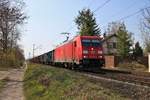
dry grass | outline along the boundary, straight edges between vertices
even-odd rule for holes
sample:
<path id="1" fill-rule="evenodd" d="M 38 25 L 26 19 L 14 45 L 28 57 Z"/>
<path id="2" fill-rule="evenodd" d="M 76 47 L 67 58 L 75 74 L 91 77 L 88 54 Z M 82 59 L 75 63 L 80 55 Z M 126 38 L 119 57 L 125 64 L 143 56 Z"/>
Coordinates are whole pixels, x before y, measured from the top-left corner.
<path id="1" fill-rule="evenodd" d="M 92 80 L 78 73 L 64 69 L 58 68 L 54 68 L 49 66 L 37 65 L 29 65 L 25 75 L 25 82 L 24 87 L 25 95 L 27 100 L 50 100 L 48 99 L 55 100 L 121 100 L 128 99 L 123 97 L 121 95 L 107 88 L 102 87 L 100 83 Z"/>
<path id="2" fill-rule="evenodd" d="M 118 64 L 117 68 L 125 70 L 134 71 L 139 71 L 143 72 L 148 71 L 148 68 L 146 66 L 135 61 L 132 62 L 128 63 L 130 62 L 125 62 Z"/>

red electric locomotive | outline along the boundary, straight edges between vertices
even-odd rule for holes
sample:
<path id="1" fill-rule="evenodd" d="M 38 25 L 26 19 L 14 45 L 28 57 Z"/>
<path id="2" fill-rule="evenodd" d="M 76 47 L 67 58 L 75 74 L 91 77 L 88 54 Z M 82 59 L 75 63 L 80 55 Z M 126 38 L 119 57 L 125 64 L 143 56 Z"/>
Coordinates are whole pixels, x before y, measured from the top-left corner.
<path id="1" fill-rule="evenodd" d="M 62 64 L 66 66 L 67 68 L 67 66 L 71 66 L 72 67 L 71 65 L 80 65 L 87 66 L 85 65 L 94 66 L 99 66 L 104 64 L 104 60 L 102 48 L 101 39 L 99 36 L 76 36 L 75 38 L 64 44 L 56 48 L 54 52 L 54 63 L 58 64 Z"/>

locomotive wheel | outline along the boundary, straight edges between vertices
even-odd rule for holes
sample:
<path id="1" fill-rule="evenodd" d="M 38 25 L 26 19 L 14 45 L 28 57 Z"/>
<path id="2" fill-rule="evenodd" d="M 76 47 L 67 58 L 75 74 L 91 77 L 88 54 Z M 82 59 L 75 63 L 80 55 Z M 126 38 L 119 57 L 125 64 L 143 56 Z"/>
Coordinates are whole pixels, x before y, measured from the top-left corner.
<path id="1" fill-rule="evenodd" d="M 74 70 L 74 65 L 72 64 L 71 66 L 71 70 Z"/>
<path id="2" fill-rule="evenodd" d="M 84 67 L 81 63 L 79 66 L 78 64 L 78 70 L 81 70 L 82 71 Z"/>
<path id="3" fill-rule="evenodd" d="M 64 67 L 67 68 L 68 67 L 67 63 L 64 63 Z"/>

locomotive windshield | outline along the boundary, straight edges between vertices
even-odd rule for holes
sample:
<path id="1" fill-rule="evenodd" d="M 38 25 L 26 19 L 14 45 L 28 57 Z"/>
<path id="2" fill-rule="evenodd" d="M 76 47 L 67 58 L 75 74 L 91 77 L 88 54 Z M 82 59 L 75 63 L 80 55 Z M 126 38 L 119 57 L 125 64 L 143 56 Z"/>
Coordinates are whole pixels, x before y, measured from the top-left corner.
<path id="1" fill-rule="evenodd" d="M 95 46 L 93 47 L 101 46 L 101 44 L 100 40 L 92 39 L 94 40 L 84 39 L 82 41 L 82 45 L 87 47 L 88 46 Z"/>

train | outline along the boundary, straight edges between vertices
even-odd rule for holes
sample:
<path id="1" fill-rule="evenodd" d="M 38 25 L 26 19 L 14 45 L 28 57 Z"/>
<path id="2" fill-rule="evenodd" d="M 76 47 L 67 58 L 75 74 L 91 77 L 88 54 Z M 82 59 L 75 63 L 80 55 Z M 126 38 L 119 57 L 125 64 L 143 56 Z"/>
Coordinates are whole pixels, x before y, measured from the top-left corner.
<path id="1" fill-rule="evenodd" d="M 46 64 L 59 66 L 60 65 L 64 67 L 71 68 L 88 67 L 99 67 L 99 68 L 103 66 L 104 64 L 104 58 L 102 44 L 102 38 L 98 36 L 79 36 L 81 35 L 77 36 L 65 43 L 48 52 L 38 56 L 31 59 L 30 60 L 30 61 L 35 63 Z"/>

